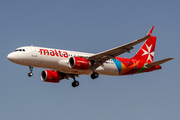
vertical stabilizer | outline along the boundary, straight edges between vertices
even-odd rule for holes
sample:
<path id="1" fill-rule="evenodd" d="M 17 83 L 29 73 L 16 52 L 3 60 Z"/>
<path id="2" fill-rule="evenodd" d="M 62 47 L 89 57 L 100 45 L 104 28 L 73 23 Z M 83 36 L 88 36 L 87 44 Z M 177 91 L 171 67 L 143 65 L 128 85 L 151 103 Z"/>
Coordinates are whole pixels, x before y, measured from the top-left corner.
<path id="1" fill-rule="evenodd" d="M 156 40 L 157 37 L 153 36 L 152 37 L 150 33 L 150 36 L 145 42 L 139 50 L 132 59 L 134 59 L 144 61 L 144 63 L 152 63 L 153 61 L 155 48 Z"/>

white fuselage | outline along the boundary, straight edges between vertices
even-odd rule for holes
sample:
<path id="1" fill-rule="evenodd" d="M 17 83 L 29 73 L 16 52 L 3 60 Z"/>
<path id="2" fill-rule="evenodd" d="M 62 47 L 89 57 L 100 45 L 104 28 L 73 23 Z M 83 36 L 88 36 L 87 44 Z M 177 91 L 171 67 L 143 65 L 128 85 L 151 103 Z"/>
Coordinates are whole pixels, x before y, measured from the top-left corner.
<path id="1" fill-rule="evenodd" d="M 86 70 L 82 70 L 74 69 L 70 68 L 69 62 L 69 58 L 75 56 L 84 57 L 88 57 L 94 55 L 94 54 L 79 52 L 64 50 L 48 48 L 31 46 L 24 46 L 26 47 L 22 47 L 18 48 L 13 52 L 8 55 L 8 59 L 13 62 L 21 65 L 37 67 L 44 68 L 53 69 L 62 72 L 66 73 L 79 74 L 92 74 L 93 71 L 90 69 Z M 119 75 L 118 69 L 112 60 L 108 60 L 107 62 L 97 68 L 98 69 L 94 70 L 100 74 L 109 75 Z"/>

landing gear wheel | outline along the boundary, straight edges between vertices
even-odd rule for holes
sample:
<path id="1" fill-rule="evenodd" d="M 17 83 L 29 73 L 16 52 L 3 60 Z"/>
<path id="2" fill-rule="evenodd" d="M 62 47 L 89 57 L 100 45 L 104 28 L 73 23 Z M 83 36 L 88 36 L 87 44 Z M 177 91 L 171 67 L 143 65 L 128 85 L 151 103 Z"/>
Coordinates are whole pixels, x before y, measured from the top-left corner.
<path id="1" fill-rule="evenodd" d="M 28 75 L 29 77 L 33 76 L 32 70 L 33 72 L 33 66 L 29 66 L 30 72 L 29 74 L 28 72 Z"/>
<path id="2" fill-rule="evenodd" d="M 33 76 L 33 73 L 31 72 L 29 73 L 28 74 L 29 77 Z"/>
<path id="3" fill-rule="evenodd" d="M 95 78 L 94 74 L 91 74 L 91 78 L 94 79 L 95 79 Z"/>
<path id="4" fill-rule="evenodd" d="M 95 72 L 91 74 L 91 78 L 93 79 L 98 78 L 99 74 Z"/>
<path id="5" fill-rule="evenodd" d="M 75 87 L 79 86 L 79 82 L 78 81 L 74 81 L 73 83 L 72 81 L 72 87 Z"/>

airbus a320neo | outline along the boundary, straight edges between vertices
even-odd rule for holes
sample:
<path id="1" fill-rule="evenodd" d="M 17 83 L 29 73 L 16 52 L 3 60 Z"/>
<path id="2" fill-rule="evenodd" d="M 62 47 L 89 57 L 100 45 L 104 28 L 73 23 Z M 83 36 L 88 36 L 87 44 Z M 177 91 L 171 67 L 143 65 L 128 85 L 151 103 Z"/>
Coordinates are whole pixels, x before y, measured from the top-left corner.
<path id="1" fill-rule="evenodd" d="M 154 62 L 153 61 L 154 54 L 156 41 L 156 37 L 151 35 L 154 28 L 154 25 L 150 30 L 146 36 L 139 39 L 131 42 L 111 49 L 95 54 L 80 52 L 65 50 L 60 49 L 48 48 L 32 46 L 26 46 L 18 48 L 13 52 L 6 57 L 12 62 L 22 65 L 29 66 L 31 72 L 27 75 L 30 77 L 33 75 L 32 71 L 34 67 L 46 68 L 51 70 L 46 70 L 42 71 L 41 75 L 41 79 L 45 82 L 49 82 L 58 83 L 62 80 L 65 79 L 73 78 L 72 86 L 74 87 L 79 86 L 79 82 L 75 78 L 81 75 L 91 75 L 92 79 L 98 78 L 99 74 L 115 76 L 125 75 L 129 75 L 141 73 L 148 72 L 161 69 L 160 63 L 161 64 L 170 60 L 174 58 L 169 58 Z M 133 46 L 142 42 L 145 41 L 141 48 L 138 51 L 132 58 L 128 58 L 116 57 L 133 49 Z"/>

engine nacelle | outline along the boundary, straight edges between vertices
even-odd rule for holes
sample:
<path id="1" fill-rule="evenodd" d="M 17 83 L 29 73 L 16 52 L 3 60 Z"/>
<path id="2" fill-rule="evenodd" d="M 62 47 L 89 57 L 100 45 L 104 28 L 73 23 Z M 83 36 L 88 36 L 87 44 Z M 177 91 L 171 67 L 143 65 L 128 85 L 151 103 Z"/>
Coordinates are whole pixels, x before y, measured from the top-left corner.
<path id="1" fill-rule="evenodd" d="M 59 83 L 60 79 L 61 81 L 62 79 L 60 72 L 52 70 L 45 70 L 41 72 L 41 80 L 45 82 Z"/>
<path id="2" fill-rule="evenodd" d="M 70 67 L 70 68 L 82 70 L 88 70 L 91 64 L 88 59 L 81 57 L 72 57 L 69 59 Z"/>

